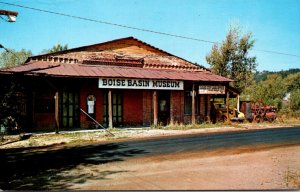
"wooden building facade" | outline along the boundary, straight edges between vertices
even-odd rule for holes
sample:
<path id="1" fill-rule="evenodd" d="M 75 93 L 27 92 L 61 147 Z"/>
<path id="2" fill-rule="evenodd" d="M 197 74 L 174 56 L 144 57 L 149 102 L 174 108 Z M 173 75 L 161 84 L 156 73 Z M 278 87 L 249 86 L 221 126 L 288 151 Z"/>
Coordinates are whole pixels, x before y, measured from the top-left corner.
<path id="1" fill-rule="evenodd" d="M 49 54 L 39 55 L 31 57 L 22 65 L 15 67 L 0 70 L 1 87 L 8 85 L 13 81 L 20 85 L 20 89 L 16 91 L 21 104 L 23 125 L 31 129 L 50 129 L 89 128 L 95 125 L 93 119 L 106 127 L 148 126 L 160 124 L 164 125 L 176 123 L 200 123 L 210 119 L 210 98 L 214 95 L 226 94 L 230 79 L 216 75 L 207 69 L 164 51 L 132 37 L 129 37 L 67 50 Z"/>

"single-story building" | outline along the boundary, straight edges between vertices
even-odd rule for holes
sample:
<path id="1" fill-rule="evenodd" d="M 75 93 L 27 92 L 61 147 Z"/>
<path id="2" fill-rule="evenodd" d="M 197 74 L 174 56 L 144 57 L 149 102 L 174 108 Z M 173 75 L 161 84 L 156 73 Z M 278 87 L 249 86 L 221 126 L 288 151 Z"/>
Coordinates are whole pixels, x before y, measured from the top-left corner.
<path id="1" fill-rule="evenodd" d="M 215 95 L 226 95 L 229 85 L 232 80 L 212 73 L 210 70 L 148 44 L 133 37 L 129 37 L 105 42 L 31 57 L 22 65 L 16 67 L 0 69 L 0 79 L 2 83 L 1 87 L 8 84 L 13 79 L 23 87 L 16 91 L 17 98 L 23 121 L 24 126 L 31 129 L 50 129 L 87 128 L 93 125 L 93 119 L 106 127 L 147 126 L 160 124 L 185 123 L 200 123 L 210 119 L 210 100 Z"/>

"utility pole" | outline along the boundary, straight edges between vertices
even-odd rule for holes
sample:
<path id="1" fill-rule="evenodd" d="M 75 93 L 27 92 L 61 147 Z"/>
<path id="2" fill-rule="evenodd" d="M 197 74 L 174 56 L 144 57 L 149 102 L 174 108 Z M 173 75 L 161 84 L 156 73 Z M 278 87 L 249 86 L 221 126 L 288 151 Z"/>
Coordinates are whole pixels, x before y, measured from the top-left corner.
<path id="1" fill-rule="evenodd" d="M 0 10 L 0 17 L 4 20 L 8 22 L 15 22 L 16 20 L 16 18 L 18 14 L 18 12 L 11 11 L 5 10 Z M 7 20 L 2 17 L 2 15 L 6 16 L 7 18 Z"/>

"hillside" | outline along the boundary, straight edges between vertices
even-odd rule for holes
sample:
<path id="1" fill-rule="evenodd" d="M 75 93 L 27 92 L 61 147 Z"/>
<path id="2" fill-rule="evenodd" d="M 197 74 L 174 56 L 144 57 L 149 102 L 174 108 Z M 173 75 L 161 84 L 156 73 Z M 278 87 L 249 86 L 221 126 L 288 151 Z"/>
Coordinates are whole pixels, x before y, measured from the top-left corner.
<path id="1" fill-rule="evenodd" d="M 294 68 L 296 69 L 283 70 L 276 72 L 268 71 L 256 72 L 255 77 L 254 77 L 256 82 L 258 83 L 258 82 L 266 80 L 268 75 L 277 74 L 281 75 L 284 78 L 291 74 L 293 74 L 299 72 L 300 72 L 300 68 Z"/>

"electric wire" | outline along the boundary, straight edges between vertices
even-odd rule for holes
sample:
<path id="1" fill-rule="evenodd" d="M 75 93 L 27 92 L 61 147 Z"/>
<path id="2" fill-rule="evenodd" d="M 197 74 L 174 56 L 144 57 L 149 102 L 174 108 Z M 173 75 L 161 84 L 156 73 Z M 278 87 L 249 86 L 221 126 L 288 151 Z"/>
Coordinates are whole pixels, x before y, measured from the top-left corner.
<path id="1" fill-rule="evenodd" d="M 48 13 L 71 18 L 83 20 L 93 22 L 109 25 L 124 28 L 141 31 L 161 35 L 190 40 L 207 43 L 212 44 L 221 44 L 221 43 L 214 41 L 202 39 L 191 37 L 179 35 L 163 32 L 153 30 L 149 29 L 135 27 L 126 25 L 109 22 L 105 21 L 88 18 L 79 16 L 72 15 L 64 13 L 51 11 L 43 9 L 30 7 L 18 4 L 9 3 L 0 1 L 0 4 L 4 4 L 6 5 L 18 7 L 46 13 Z M 259 49 L 252 49 L 252 51 L 264 52 L 267 53 L 281 55 L 296 57 L 300 57 L 300 55 L 293 54 L 280 52 L 276 51 L 267 50 Z"/>
<path id="2" fill-rule="evenodd" d="M 1 19 L 7 22 L 9 22 L 1 16 L 0 17 Z"/>
<path id="3" fill-rule="evenodd" d="M 125 25 L 114 23 L 109 22 L 100 20 L 93 19 L 79 16 L 72 15 L 64 13 L 56 12 L 42 9 L 25 6 L 17 4 L 2 2 L 0 2 L 2 4 L 24 8 L 42 12 L 49 13 L 62 16 L 69 17 L 77 19 L 89 21 L 99 23 L 116 26 L 119 27 L 131 29 L 136 30 L 153 33 L 180 38 L 192 40 L 196 41 L 200 41 L 213 44 L 218 43 L 218 42 L 211 41 L 207 40 L 200 39 L 184 36 L 166 33 L 165 32 L 161 32 L 148 29 L 141 28 Z"/>

